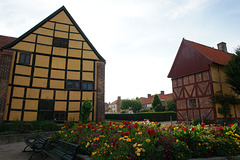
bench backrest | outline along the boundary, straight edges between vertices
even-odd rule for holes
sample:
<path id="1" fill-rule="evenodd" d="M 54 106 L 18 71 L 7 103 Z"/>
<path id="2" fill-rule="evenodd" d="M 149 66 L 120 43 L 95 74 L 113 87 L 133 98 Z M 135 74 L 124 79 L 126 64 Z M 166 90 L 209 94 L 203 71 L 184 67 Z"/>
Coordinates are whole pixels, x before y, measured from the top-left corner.
<path id="1" fill-rule="evenodd" d="M 66 153 L 69 155 L 72 155 L 74 157 L 76 156 L 77 150 L 79 146 L 76 144 L 70 143 L 62 140 L 58 140 L 55 145 L 55 149 L 61 152 Z"/>

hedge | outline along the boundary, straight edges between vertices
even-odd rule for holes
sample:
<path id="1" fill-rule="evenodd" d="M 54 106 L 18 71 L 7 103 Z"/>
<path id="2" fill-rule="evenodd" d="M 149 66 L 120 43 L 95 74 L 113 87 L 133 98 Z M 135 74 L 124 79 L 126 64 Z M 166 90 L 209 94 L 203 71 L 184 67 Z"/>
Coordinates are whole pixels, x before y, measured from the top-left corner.
<path id="1" fill-rule="evenodd" d="M 148 119 L 151 121 L 163 122 L 164 121 L 170 121 L 170 116 L 171 116 L 173 121 L 176 121 L 177 119 L 176 112 L 171 111 L 169 112 L 159 112 L 149 113 L 145 113 L 125 114 L 105 114 L 105 119 L 108 120 L 121 120 L 132 121 L 130 120 L 137 121 L 142 121 Z"/>

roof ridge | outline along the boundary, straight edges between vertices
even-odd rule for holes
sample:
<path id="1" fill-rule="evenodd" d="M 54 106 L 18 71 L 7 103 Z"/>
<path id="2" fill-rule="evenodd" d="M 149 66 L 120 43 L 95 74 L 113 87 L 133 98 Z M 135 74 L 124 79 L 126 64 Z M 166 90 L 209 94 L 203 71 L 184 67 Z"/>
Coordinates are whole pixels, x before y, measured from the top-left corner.
<path id="1" fill-rule="evenodd" d="M 202 46 L 210 48 L 215 50 L 222 51 L 213 47 L 208 46 L 203 44 L 192 41 L 184 39 L 186 40 L 186 41 L 194 43 Z M 223 53 L 225 53 L 224 51 Z"/>

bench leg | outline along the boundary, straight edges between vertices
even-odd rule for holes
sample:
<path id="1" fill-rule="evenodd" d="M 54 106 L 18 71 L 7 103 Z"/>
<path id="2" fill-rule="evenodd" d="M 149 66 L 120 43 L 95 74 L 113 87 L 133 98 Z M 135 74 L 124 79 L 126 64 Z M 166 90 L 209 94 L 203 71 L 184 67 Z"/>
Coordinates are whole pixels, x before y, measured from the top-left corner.
<path id="1" fill-rule="evenodd" d="M 29 160 L 32 160 L 33 155 L 37 154 L 37 153 L 41 155 L 41 159 L 44 159 L 43 154 L 40 152 L 35 152 L 30 156 Z"/>
<path id="2" fill-rule="evenodd" d="M 30 151 L 26 151 L 26 149 L 30 146 L 27 145 L 22 152 L 32 152 L 32 150 Z"/>

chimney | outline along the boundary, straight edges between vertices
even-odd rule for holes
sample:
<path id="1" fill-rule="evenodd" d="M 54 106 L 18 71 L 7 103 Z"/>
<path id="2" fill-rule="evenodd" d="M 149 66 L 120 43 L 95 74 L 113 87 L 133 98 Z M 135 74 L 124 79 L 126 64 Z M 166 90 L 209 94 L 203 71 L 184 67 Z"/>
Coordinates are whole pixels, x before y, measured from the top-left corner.
<path id="1" fill-rule="evenodd" d="M 226 43 L 224 42 L 219 43 L 217 44 L 218 48 L 218 50 L 220 50 L 226 53 L 228 53 L 227 50 Z"/>
<path id="2" fill-rule="evenodd" d="M 164 91 L 161 91 L 160 95 L 164 95 Z"/>
<path id="3" fill-rule="evenodd" d="M 148 98 L 151 97 L 151 94 L 148 94 L 147 96 Z"/>

